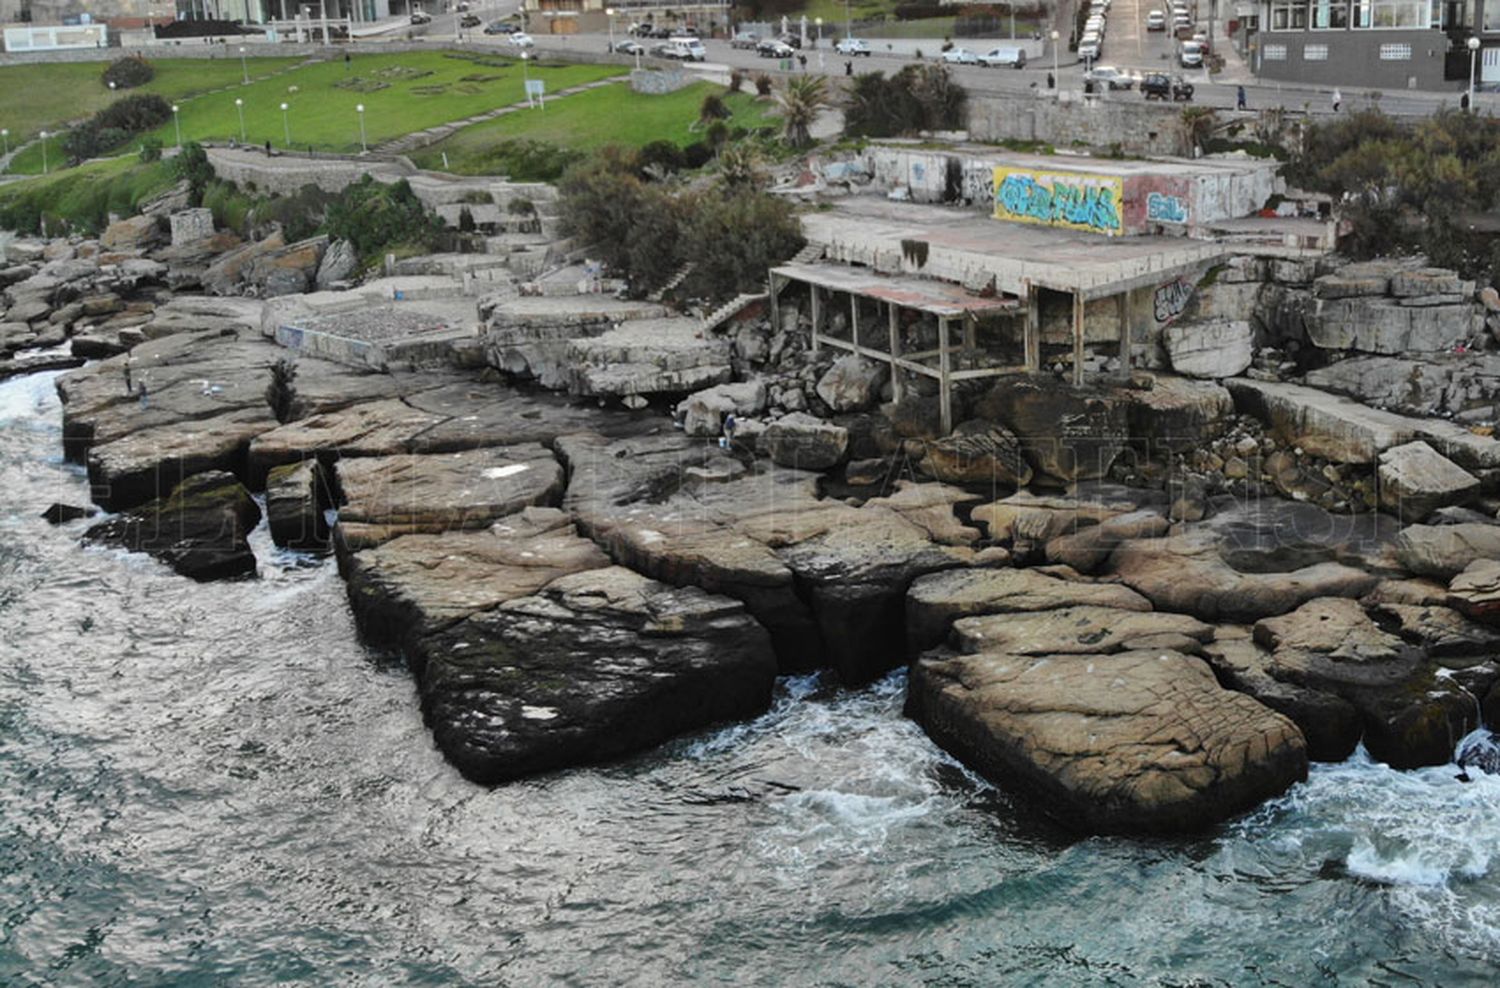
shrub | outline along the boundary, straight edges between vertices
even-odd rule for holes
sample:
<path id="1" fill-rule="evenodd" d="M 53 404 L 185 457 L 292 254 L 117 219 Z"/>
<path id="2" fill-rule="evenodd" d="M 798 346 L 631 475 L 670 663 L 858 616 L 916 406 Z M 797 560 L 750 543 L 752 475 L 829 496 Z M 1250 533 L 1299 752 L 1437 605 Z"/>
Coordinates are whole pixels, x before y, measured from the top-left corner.
<path id="1" fill-rule="evenodd" d="M 439 221 L 429 213 L 404 179 L 392 184 L 377 182 L 367 174 L 346 188 L 328 205 L 326 227 L 331 239 L 348 239 L 363 260 L 368 261 L 397 245 L 408 245 L 428 250 L 433 245 L 441 228 Z"/>
<path id="2" fill-rule="evenodd" d="M 476 224 L 472 213 L 467 205 L 461 207 L 458 217 L 458 228 L 460 232 L 471 233 L 476 230 Z"/>
<path id="3" fill-rule="evenodd" d="M 736 69 L 731 71 L 728 87 L 729 93 L 738 93 L 742 91 L 745 80 L 745 73 L 740 70 Z"/>
<path id="4" fill-rule="evenodd" d="M 765 97 L 771 95 L 774 87 L 774 83 L 772 77 L 766 73 L 759 73 L 755 79 L 755 84 L 758 96 Z"/>
<path id="5" fill-rule="evenodd" d="M 196 142 L 187 142 L 170 163 L 175 177 L 179 180 L 186 180 L 190 187 L 190 199 L 194 205 L 202 205 L 204 193 L 210 182 L 214 180 L 215 174 L 202 146 Z"/>
<path id="6" fill-rule="evenodd" d="M 733 114 L 726 104 L 722 96 L 715 92 L 709 92 L 704 97 L 700 106 L 698 122 L 702 125 L 706 126 L 715 122 L 731 118 Z"/>
<path id="7" fill-rule="evenodd" d="M 702 167 L 712 160 L 714 156 L 714 147 L 706 142 L 699 141 L 686 146 L 682 151 L 684 167 L 688 169 L 697 169 Z"/>
<path id="8" fill-rule="evenodd" d="M 877 71 L 856 77 L 850 91 L 845 116 L 844 135 L 850 137 L 892 137 L 928 130 L 956 129 L 962 126 L 966 94 L 953 80 L 945 67 L 940 65 L 908 65 L 889 78 Z"/>
<path id="9" fill-rule="evenodd" d="M 682 169 L 685 164 L 683 151 L 673 142 L 666 140 L 657 140 L 644 145 L 637 153 L 637 172 L 644 178 L 673 173 Z"/>
<path id="10" fill-rule="evenodd" d="M 682 236 L 682 255 L 695 261 L 685 286 L 690 293 L 717 301 L 762 286 L 768 268 L 793 256 L 804 244 L 799 221 L 788 202 L 757 190 L 741 187 L 724 194 L 709 193 L 695 196 L 686 210 Z"/>
<path id="11" fill-rule="evenodd" d="M 159 138 L 149 137 L 142 140 L 139 150 L 139 158 L 144 163 L 159 161 L 162 156 L 162 143 Z"/>
<path id="12" fill-rule="evenodd" d="M 673 198 L 659 187 L 640 180 L 637 163 L 616 148 L 608 148 L 589 161 L 569 171 L 559 184 L 559 210 L 562 227 L 568 234 L 593 247 L 608 266 L 627 279 L 632 289 L 640 295 L 665 282 L 680 265 L 677 204 Z"/>
<path id="13" fill-rule="evenodd" d="M 136 94 L 116 101 L 94 115 L 91 119 L 67 132 L 62 141 L 62 148 L 71 163 L 75 164 L 113 150 L 126 143 L 136 134 L 150 130 L 165 122 L 171 115 L 170 104 L 156 94 Z"/>
<path id="14" fill-rule="evenodd" d="M 285 424 L 294 421 L 302 415 L 302 404 L 296 390 L 297 364 L 287 356 L 276 359 L 270 370 L 271 379 L 265 390 L 265 398 L 278 423 Z"/>
<path id="15" fill-rule="evenodd" d="M 131 89 L 149 83 L 154 77 L 154 67 L 142 56 L 127 56 L 116 60 L 106 67 L 102 75 L 101 82 L 107 88 L 112 82 L 117 90 Z"/>

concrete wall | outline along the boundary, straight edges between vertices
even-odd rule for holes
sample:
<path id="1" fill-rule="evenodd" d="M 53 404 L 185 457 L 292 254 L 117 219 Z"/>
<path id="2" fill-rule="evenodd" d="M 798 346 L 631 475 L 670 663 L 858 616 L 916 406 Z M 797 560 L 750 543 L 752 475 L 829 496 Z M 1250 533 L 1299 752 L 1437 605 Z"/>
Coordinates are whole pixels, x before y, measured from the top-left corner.
<path id="1" fill-rule="evenodd" d="M 1334 87 L 1340 86 L 1396 90 L 1412 88 L 1433 90 L 1454 89 L 1466 84 L 1444 80 L 1444 63 L 1449 40 L 1443 32 L 1434 30 L 1291 30 L 1261 32 L 1256 39 L 1260 47 L 1255 54 L 1261 78 Z M 1380 58 L 1381 45 L 1405 44 L 1411 47 L 1411 60 L 1386 60 Z M 1327 59 L 1308 60 L 1303 56 L 1306 45 L 1327 46 Z M 1266 58 L 1267 50 L 1275 46 L 1285 47 L 1285 59 Z"/>
<path id="2" fill-rule="evenodd" d="M 1066 91 L 1059 96 L 1023 94 L 1009 95 L 971 93 L 968 102 L 968 130 L 975 141 L 1032 141 L 1064 148 L 1076 146 L 1102 148 L 1118 145 L 1123 153 L 1146 155 L 1175 155 L 1187 152 L 1187 135 L 1182 122 L 1180 106 L 1144 102 L 1137 93 L 1123 92 L 1088 98 Z"/>

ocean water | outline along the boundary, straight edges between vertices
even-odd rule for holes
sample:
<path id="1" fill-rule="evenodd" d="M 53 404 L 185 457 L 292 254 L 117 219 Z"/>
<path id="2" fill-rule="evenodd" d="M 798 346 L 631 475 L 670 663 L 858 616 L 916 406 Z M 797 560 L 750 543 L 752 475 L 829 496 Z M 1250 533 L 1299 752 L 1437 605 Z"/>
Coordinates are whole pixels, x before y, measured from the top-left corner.
<path id="1" fill-rule="evenodd" d="M 1496 985 L 1500 973 L 1500 776 L 1460 783 L 1454 765 L 1398 774 L 1363 757 L 1315 769 L 1306 785 L 1217 831 L 1194 840 L 1074 839 L 963 769 L 901 716 L 902 675 L 852 693 L 810 676 L 783 680 L 772 710 L 756 720 L 694 734 L 632 760 L 487 790 L 462 781 L 434 749 L 401 662 L 359 644 L 332 564 L 275 550 L 262 530 L 255 539 L 262 577 L 252 582 L 194 585 L 144 557 L 78 546 L 82 522 L 54 530 L 36 516 L 54 500 L 86 501 L 82 471 L 60 462 L 60 413 L 49 374 L 0 383 L 0 985 L 552 985 L 658 984 L 1193 985 Z"/>

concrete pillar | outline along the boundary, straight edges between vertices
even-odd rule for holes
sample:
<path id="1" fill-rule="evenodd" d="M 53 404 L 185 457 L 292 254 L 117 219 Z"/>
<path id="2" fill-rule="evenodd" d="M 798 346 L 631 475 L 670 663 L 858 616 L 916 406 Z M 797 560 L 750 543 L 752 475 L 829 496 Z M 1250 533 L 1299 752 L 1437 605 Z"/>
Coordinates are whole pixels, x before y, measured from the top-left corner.
<path id="1" fill-rule="evenodd" d="M 850 292 L 850 313 L 851 341 L 857 348 L 860 344 L 859 333 L 859 300 L 857 294 Z"/>
<path id="2" fill-rule="evenodd" d="M 1120 372 L 1122 378 L 1128 380 L 1131 374 L 1132 350 L 1132 336 L 1130 322 L 1130 293 L 1128 289 L 1117 296 L 1117 308 L 1118 320 Z"/>
<path id="3" fill-rule="evenodd" d="M 1081 387 L 1084 383 L 1084 320 L 1085 304 L 1081 292 L 1074 292 L 1073 297 L 1073 320 L 1072 331 L 1073 353 L 1073 382 L 1075 387 Z"/>
<path id="4" fill-rule="evenodd" d="M 1040 372 L 1039 305 L 1039 297 L 1035 287 L 1027 283 L 1022 294 L 1024 306 L 1023 317 L 1023 362 L 1027 372 L 1034 374 Z"/>
<path id="5" fill-rule="evenodd" d="M 774 333 L 781 331 L 781 315 L 779 302 L 780 290 L 779 277 L 773 273 L 769 277 L 769 298 L 771 309 L 771 327 Z"/>
<path id="6" fill-rule="evenodd" d="M 949 322 L 947 318 L 938 318 L 939 335 L 940 407 L 940 422 L 942 431 L 945 436 L 952 431 L 952 400 L 950 375 Z"/>
<path id="7" fill-rule="evenodd" d="M 896 362 L 900 356 L 899 311 L 895 303 L 887 303 L 889 339 L 889 351 L 892 359 L 891 366 L 891 381 L 894 401 L 899 402 L 902 398 L 901 372 Z"/>
<path id="8" fill-rule="evenodd" d="M 977 349 L 977 317 L 971 312 L 965 314 L 964 320 L 965 338 L 965 348 L 971 351 Z"/>
<path id="9" fill-rule="evenodd" d="M 810 284 L 811 346 L 812 352 L 816 354 L 820 349 L 820 340 L 822 328 L 821 317 L 821 289 L 818 285 Z"/>

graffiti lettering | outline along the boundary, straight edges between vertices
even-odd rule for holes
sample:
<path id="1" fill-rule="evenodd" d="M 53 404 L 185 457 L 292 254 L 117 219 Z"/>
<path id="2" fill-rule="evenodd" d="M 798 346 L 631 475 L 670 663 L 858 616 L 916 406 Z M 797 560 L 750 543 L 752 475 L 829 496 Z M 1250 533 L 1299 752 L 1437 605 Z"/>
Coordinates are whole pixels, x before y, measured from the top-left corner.
<path id="1" fill-rule="evenodd" d="M 1154 297 L 1154 316 L 1157 323 L 1164 326 L 1172 322 L 1184 312 L 1194 292 L 1194 284 L 1184 279 L 1180 279 L 1161 285 L 1156 291 Z"/>
<path id="2" fill-rule="evenodd" d="M 1156 222 L 1163 222 L 1177 224 L 1187 224 L 1189 216 L 1189 210 L 1180 198 L 1153 192 L 1147 196 L 1147 208 L 1148 220 Z"/>
<path id="3" fill-rule="evenodd" d="M 1017 171 L 996 168 L 995 201 L 995 217 L 1002 219 L 1067 227 L 1105 233 L 1123 233 L 1120 209 L 1121 180 L 1097 176 Z"/>

